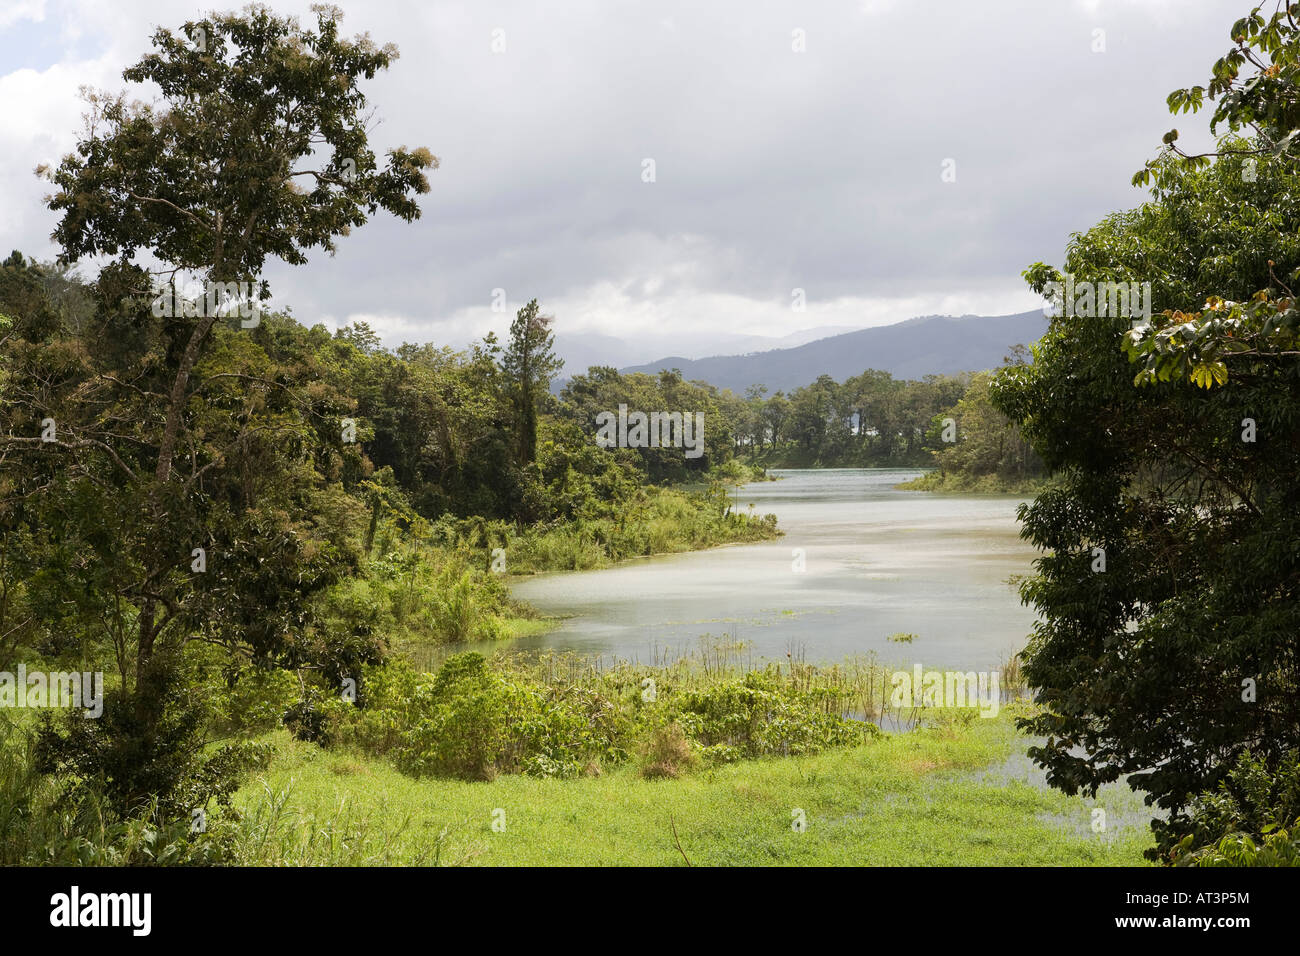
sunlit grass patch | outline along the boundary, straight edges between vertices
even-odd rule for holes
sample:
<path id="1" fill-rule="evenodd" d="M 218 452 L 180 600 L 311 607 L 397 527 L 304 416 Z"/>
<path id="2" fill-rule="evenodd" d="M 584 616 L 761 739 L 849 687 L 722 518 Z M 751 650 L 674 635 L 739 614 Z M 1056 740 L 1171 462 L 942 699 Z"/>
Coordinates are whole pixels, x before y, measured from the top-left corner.
<path id="1" fill-rule="evenodd" d="M 635 766 L 615 767 L 600 776 L 561 780 L 504 775 L 489 783 L 407 778 L 380 761 L 368 761 L 370 774 L 337 774 L 335 758 L 279 732 L 274 738 L 282 753 L 267 773 L 241 791 L 237 802 L 262 826 L 279 819 L 281 833 L 249 841 L 250 863 L 343 861 L 401 863 L 455 862 L 491 865 L 685 865 L 684 855 L 694 865 L 1140 865 L 1149 836 L 1140 826 L 1102 835 L 1058 825 L 1054 819 L 1088 820 L 1092 804 L 1021 781 L 977 774 L 1025 745 L 1006 714 L 974 722 L 957 738 L 926 729 L 881 737 L 868 745 L 803 757 L 749 761 L 687 773 L 675 779 L 643 779 Z M 331 830 L 335 835 L 308 840 L 299 829 Z M 804 813 L 805 831 L 793 829 L 797 811 Z"/>

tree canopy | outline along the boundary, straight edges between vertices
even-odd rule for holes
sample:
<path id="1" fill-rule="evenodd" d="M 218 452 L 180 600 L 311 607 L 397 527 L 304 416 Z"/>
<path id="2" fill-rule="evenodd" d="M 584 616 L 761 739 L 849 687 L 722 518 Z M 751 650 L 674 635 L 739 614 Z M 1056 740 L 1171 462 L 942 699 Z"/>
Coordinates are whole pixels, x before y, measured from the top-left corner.
<path id="1" fill-rule="evenodd" d="M 994 402 L 1019 428 L 1059 481 L 1021 511 L 1025 536 L 1044 552 L 1021 593 L 1042 615 L 1027 649 L 1025 673 L 1045 710 L 1023 724 L 1046 741 L 1030 751 L 1059 789 L 1089 793 L 1123 776 L 1172 816 L 1155 824 L 1163 854 L 1178 842 L 1194 795 L 1220 785 L 1244 753 L 1275 769 L 1300 739 L 1297 644 L 1300 622 L 1297 486 L 1300 366 L 1284 347 L 1290 303 L 1277 279 L 1299 266 L 1296 169 L 1272 133 L 1252 140 L 1224 137 L 1217 159 L 1187 159 L 1169 151 L 1149 167 L 1152 199 L 1133 211 L 1115 214 L 1070 240 L 1063 271 L 1079 281 L 1150 281 L 1155 317 L 1150 329 L 1126 316 L 1057 316 L 1028 363 L 1002 369 L 992 386 Z M 1289 109 L 1259 99 L 1276 86 L 1268 78 L 1221 102 L 1220 117 L 1276 131 Z M 1264 26 L 1254 17 L 1232 29 L 1289 64 L 1298 43 L 1289 8 Z M 1025 272 L 1030 285 L 1041 293 L 1063 273 L 1039 262 Z"/>

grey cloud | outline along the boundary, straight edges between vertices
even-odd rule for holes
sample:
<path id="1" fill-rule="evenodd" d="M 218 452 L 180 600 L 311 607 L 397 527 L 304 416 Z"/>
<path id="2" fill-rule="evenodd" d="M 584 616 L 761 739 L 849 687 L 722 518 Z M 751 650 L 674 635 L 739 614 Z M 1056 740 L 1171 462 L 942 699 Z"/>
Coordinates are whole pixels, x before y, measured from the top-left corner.
<path id="1" fill-rule="evenodd" d="M 1204 119 L 1168 116 L 1163 97 L 1175 87 L 1201 82 L 1227 44 L 1227 28 L 1244 9 L 1240 0 L 1081 3 L 998 0 L 873 5 L 783 2 L 505 3 L 344 3 L 346 28 L 399 44 L 403 57 L 368 90 L 383 119 L 374 136 L 382 144 L 428 145 L 441 159 L 419 223 L 375 222 L 344 242 L 335 259 L 317 256 L 306 269 L 272 269 L 275 290 L 303 318 L 380 312 L 419 321 L 436 340 L 440 321 L 462 310 L 486 307 L 492 288 L 505 287 L 513 300 L 575 298 L 599 283 L 614 283 L 635 298 L 719 293 L 778 303 L 797 285 L 814 301 L 848 297 L 913 296 L 1004 282 L 1010 290 L 1029 261 L 1059 258 L 1069 233 L 1142 198 L 1127 182 L 1170 126 L 1202 130 Z M 178 24 L 195 10 L 185 4 L 135 5 L 121 10 L 112 48 L 144 52 L 151 23 Z M 24 234 L 2 237 L 10 245 L 36 249 L 53 224 L 40 215 L 22 217 Z M 51 2 L 45 27 L 54 32 L 81 7 Z M 640 182 L 641 159 L 656 159 L 657 183 Z M 956 159 L 957 183 L 940 182 L 940 162 Z M 807 52 L 791 52 L 791 30 L 806 30 Z M 1106 53 L 1090 52 L 1095 27 L 1106 29 Z M 505 30 L 506 52 L 489 48 L 495 28 Z M 306 16 L 305 4 L 272 4 Z"/>

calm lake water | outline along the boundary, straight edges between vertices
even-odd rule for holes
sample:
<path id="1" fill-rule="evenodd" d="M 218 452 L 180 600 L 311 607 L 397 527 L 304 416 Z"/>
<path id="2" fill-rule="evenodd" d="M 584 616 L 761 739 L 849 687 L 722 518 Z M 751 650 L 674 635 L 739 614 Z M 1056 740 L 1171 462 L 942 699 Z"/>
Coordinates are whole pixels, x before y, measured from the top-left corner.
<path id="1" fill-rule="evenodd" d="M 789 651 L 810 661 L 836 661 L 855 653 L 875 652 L 882 661 L 918 661 L 928 668 L 991 669 L 1022 648 L 1035 618 L 1006 579 L 1029 571 L 1035 551 L 1019 539 L 1015 515 L 1020 498 L 984 496 L 943 496 L 895 490 L 893 486 L 921 472 L 901 469 L 774 470 L 782 480 L 741 486 L 733 495 L 738 507 L 776 515 L 785 536 L 772 542 L 641 559 L 604 570 L 539 575 L 513 584 L 514 594 L 548 614 L 566 616 L 563 625 L 546 635 L 516 641 L 515 649 L 549 648 L 650 662 L 700 647 L 701 635 L 729 636 L 751 643 L 753 657 L 784 658 Z M 890 642 L 886 638 L 901 631 L 918 635 L 910 645 Z M 802 551 L 803 571 L 797 571 L 795 548 Z"/>

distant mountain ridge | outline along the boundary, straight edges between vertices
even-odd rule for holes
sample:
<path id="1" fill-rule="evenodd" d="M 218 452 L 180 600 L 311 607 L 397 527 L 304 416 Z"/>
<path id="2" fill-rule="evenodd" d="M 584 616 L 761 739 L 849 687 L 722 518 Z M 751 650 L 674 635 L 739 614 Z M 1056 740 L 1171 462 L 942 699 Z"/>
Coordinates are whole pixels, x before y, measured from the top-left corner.
<path id="1" fill-rule="evenodd" d="M 823 338 L 795 347 L 741 355 L 727 355 L 693 359 L 671 356 L 650 363 L 622 368 L 623 372 L 657 373 L 663 369 L 679 369 L 687 380 L 698 380 L 742 394 L 749 385 L 767 385 L 769 394 L 778 390 L 788 391 L 815 381 L 823 373 L 841 381 L 869 369 L 888 371 L 897 379 L 919 379 L 928 374 L 952 374 L 998 367 L 1014 345 L 1033 343 L 1047 331 L 1049 321 L 1040 309 L 1028 312 L 1001 316 L 927 316 Z"/>
<path id="2" fill-rule="evenodd" d="M 857 330 L 856 326 L 822 326 L 800 330 L 781 336 L 698 331 L 687 345 L 675 342 L 671 334 L 642 332 L 627 338 L 586 331 L 574 332 L 559 331 L 555 337 L 555 353 L 565 361 L 564 376 L 584 372 L 590 367 L 598 365 L 620 367 L 643 361 L 647 355 L 665 354 L 669 349 L 679 349 L 678 355 L 692 359 L 721 355 L 747 354 L 769 350 L 795 347 L 830 336 Z"/>

